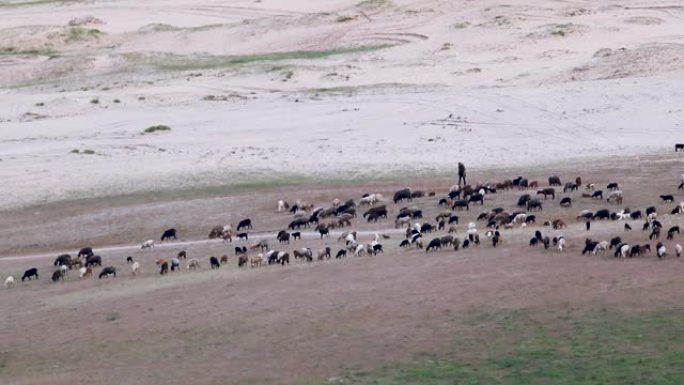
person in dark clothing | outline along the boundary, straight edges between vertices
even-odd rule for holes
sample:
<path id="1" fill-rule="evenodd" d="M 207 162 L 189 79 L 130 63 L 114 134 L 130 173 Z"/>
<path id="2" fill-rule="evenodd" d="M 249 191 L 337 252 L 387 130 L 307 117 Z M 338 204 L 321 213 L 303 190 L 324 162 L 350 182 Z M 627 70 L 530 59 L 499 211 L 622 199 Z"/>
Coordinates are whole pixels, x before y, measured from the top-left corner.
<path id="1" fill-rule="evenodd" d="M 458 182 L 459 187 L 462 179 L 464 185 L 466 185 L 466 171 L 465 167 L 463 163 L 459 162 L 458 165 L 458 178 L 459 176 Z"/>
<path id="2" fill-rule="evenodd" d="M 590 231 L 591 224 L 590 220 L 587 220 L 586 223 L 586 230 L 589 231 Z"/>

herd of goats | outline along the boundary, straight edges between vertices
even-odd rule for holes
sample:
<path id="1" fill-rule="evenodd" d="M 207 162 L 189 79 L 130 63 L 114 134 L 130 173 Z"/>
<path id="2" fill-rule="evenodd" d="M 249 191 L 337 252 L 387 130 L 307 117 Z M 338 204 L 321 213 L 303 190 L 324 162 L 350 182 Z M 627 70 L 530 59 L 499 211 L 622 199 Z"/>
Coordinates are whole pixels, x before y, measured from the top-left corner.
<path id="1" fill-rule="evenodd" d="M 553 202 L 558 192 L 575 192 L 581 189 L 581 197 L 621 205 L 623 201 L 623 193 L 618 183 L 609 183 L 603 191 L 591 183 L 583 185 L 581 178 L 562 184 L 559 176 L 548 177 L 548 186 L 540 186 L 538 182 L 519 177 L 498 183 L 478 185 L 453 185 L 444 197 L 437 198 L 434 192 L 415 191 L 408 187 L 395 192 L 391 201 L 396 205 L 427 197 L 432 198 L 443 210 L 435 218 L 435 224 L 423 221 L 423 211 L 416 207 L 403 207 L 399 209 L 394 222 L 395 229 L 406 229 L 404 238 L 398 245 L 402 248 L 424 249 L 429 252 L 448 248 L 458 250 L 481 245 L 480 234 L 495 248 L 502 243 L 502 231 L 516 227 L 524 228 L 537 223 L 537 216 L 550 197 Z M 367 207 L 361 215 L 368 223 L 389 220 L 388 203 L 381 194 L 365 194 L 357 201 L 335 199 L 329 207 L 318 207 L 298 201 L 291 205 L 282 200 L 277 202 L 277 212 L 294 214 L 286 230 L 280 231 L 274 236 L 279 245 L 289 245 L 291 241 L 301 240 L 303 228 L 312 230 L 322 238 L 329 237 L 332 229 L 351 227 L 362 207 Z M 662 259 L 668 254 L 666 245 L 660 240 L 662 226 L 655 206 L 650 206 L 643 211 L 624 209 L 618 212 L 606 208 L 595 211 L 583 210 L 577 215 L 577 220 L 585 221 L 586 231 L 590 230 L 592 221 L 603 220 L 643 220 L 642 231 L 649 231 L 648 241 L 656 241 L 655 250 L 657 257 Z M 95 254 L 91 247 L 84 247 L 73 257 L 68 254 L 59 255 L 55 260 L 51 281 L 57 282 L 64 279 L 70 271 L 77 270 L 80 279 L 93 276 L 93 268 L 100 267 L 98 278 L 116 277 L 118 269 L 113 266 L 102 267 L 102 257 Z M 513 189 L 537 191 L 535 195 L 525 192 L 517 200 L 518 211 L 509 212 L 500 207 L 479 214 L 474 221 L 467 223 L 462 239 L 457 237 L 458 211 L 469 211 L 472 205 L 484 205 L 486 195 Z M 270 248 L 268 240 L 264 239 L 247 246 L 235 246 L 238 267 L 290 264 L 290 253 Z M 615 257 L 629 258 L 639 256 L 651 251 L 651 244 L 631 245 L 624 242 L 619 235 L 610 240 L 600 241 L 586 238 L 582 253 L 595 255 L 612 251 Z M 365 244 L 358 241 L 356 231 L 350 229 L 339 236 L 338 242 L 345 245 L 334 254 L 336 259 L 350 255 L 359 256 L 383 253 L 382 239 L 390 239 L 388 235 L 375 233 L 371 242 Z M 231 242 L 235 239 L 249 241 L 249 231 L 253 228 L 251 219 L 244 219 L 237 224 L 235 231 L 231 225 L 217 226 L 211 229 L 209 238 Z M 186 270 L 200 269 L 200 261 L 196 258 L 187 259 L 187 252 L 183 249 L 173 258 L 156 260 L 161 276 L 181 269 L 181 259 L 185 262 Z M 530 246 L 552 247 L 561 252 L 566 248 L 566 239 L 560 235 L 550 238 L 537 229 L 529 242 Z M 332 248 L 328 246 L 313 251 L 309 248 L 299 248 L 292 251 L 292 258 L 308 261 L 332 259 Z M 229 256 L 209 257 L 210 268 L 216 269 L 227 263 Z M 543 222 L 543 226 L 559 230 L 566 228 L 566 223 L 560 218 Z M 142 266 L 130 256 L 125 259 L 132 275 L 138 275 Z M 38 269 L 33 267 L 25 271 L 21 278 L 22 282 L 39 278 Z M 161 242 L 176 238 L 177 229 L 167 229 L 161 236 Z M 671 242 L 680 232 L 679 226 L 672 226 L 667 231 L 666 239 Z M 566 196 L 557 201 L 560 206 L 567 208 L 573 206 L 573 198 Z M 684 202 L 680 202 L 668 213 L 673 215 L 684 213 Z M 675 204 L 675 197 L 670 193 L 659 196 L 663 203 Z M 143 250 L 155 248 L 155 240 L 147 240 L 140 245 Z M 13 288 L 16 284 L 14 276 L 8 276 L 4 283 L 6 288 Z M 440 231 L 447 232 L 442 236 L 435 236 L 427 242 L 423 238 Z M 484 234 L 478 231 L 476 222 L 486 222 Z M 673 250 L 678 258 L 682 252 L 682 246 L 676 243 Z M 684 190 L 684 174 L 677 189 Z M 625 221 L 624 231 L 632 230 L 630 223 Z"/>

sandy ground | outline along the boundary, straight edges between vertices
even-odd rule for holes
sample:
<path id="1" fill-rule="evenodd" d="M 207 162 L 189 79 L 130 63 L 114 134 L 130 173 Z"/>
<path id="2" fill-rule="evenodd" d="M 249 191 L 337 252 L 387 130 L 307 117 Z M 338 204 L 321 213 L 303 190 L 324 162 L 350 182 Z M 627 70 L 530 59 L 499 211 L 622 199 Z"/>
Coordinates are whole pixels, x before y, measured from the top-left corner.
<path id="1" fill-rule="evenodd" d="M 204 199 L 155 202 L 148 196 L 48 204 L 38 217 L 23 209 L 3 218 L 2 228 L 13 228 L 2 234 L 5 249 L 24 251 L 0 258 L 1 277 L 19 274 L 30 266 L 38 267 L 42 279 L 0 291 L 0 308 L 4 309 L 0 338 L 3 342 L 1 372 L 10 384 L 70 384 L 87 376 L 93 384 L 272 383 L 298 383 L 335 377 L 347 370 L 368 370 L 397 362 L 410 361 L 418 354 L 438 354 L 449 349 L 452 334 L 472 329 L 472 315 L 514 309 L 527 309 L 540 314 L 566 314 L 603 309 L 627 311 L 680 308 L 684 259 L 672 256 L 660 261 L 652 254 L 632 259 L 616 259 L 612 255 L 580 256 L 585 236 L 605 241 L 619 234 L 627 243 L 653 244 L 639 228 L 642 221 L 629 221 L 636 230 L 625 233 L 622 221 L 595 222 L 589 234 L 575 217 L 581 209 L 623 208 L 581 197 L 582 191 L 562 194 L 553 202 L 550 198 L 534 226 L 503 231 L 504 245 L 495 249 L 487 242 L 467 250 L 445 250 L 428 254 L 421 250 L 398 248 L 401 237 L 393 227 L 391 219 L 369 224 L 362 220 L 353 222 L 361 241 L 369 242 L 375 232 L 387 234 L 385 254 L 309 263 L 295 261 L 290 265 L 238 270 L 232 248 L 248 242 L 225 243 L 205 240 L 207 231 L 216 223 L 235 223 L 247 214 L 254 220 L 252 239 L 268 239 L 273 248 L 290 251 L 299 247 L 340 249 L 343 245 L 334 237 L 321 239 L 306 230 L 301 241 L 276 246 L 275 233 L 291 220 L 291 214 L 277 213 L 273 202 L 282 197 L 326 205 L 334 198 L 358 198 L 363 192 L 378 191 L 387 194 L 404 184 L 375 184 L 268 189 Z M 684 196 L 676 191 L 678 157 L 669 156 L 585 166 L 583 173 L 558 167 L 557 172 L 564 181 L 580 176 L 603 187 L 609 181 L 618 181 L 625 192 L 625 207 L 642 210 L 654 203 L 666 228 L 682 224 L 680 215 L 667 215 L 673 204 L 658 203 L 660 193 L 674 193 L 680 201 Z M 105 264 L 119 268 L 118 278 L 80 280 L 72 274 L 62 283 L 49 282 L 53 259 L 61 250 L 75 252 L 66 245 L 93 245 Z M 479 213 L 499 206 L 513 212 L 520 190 L 488 195 L 484 205 L 461 213 L 456 235 L 463 238 L 467 221 L 473 221 Z M 203 263 L 199 272 L 180 271 L 160 278 L 154 259 L 174 256 L 182 248 Z M 436 202 L 448 189 L 447 180 L 420 180 L 420 188 L 437 191 L 437 196 L 412 202 L 425 211 L 425 220 L 434 223 L 434 216 L 441 211 Z M 537 229 L 550 236 L 565 235 L 569 246 L 565 253 L 528 247 L 527 241 Z M 180 239 L 144 251 L 124 239 L 153 237 L 168 226 L 178 227 Z M 208 257 L 228 253 L 230 262 L 218 270 L 209 270 Z M 127 254 L 142 263 L 142 275 L 132 277 L 124 261 Z M 562 217 L 571 225 L 566 229 L 553 231 L 540 222 Z M 498 181 L 510 175 L 508 171 L 494 170 L 472 177 Z M 552 170 L 540 169 L 524 174 L 532 180 L 545 180 Z M 558 206 L 560 196 L 570 196 L 575 200 L 572 209 Z M 678 234 L 673 241 L 662 240 L 671 252 L 682 237 Z M 389 203 L 390 219 L 404 205 Z M 46 243 L 26 248 L 27 241 L 36 239 Z M 47 247 L 54 252 L 30 253 Z M 425 239 L 446 234 L 442 231 Z"/>
<path id="2" fill-rule="evenodd" d="M 600 157 L 670 152 L 682 133 L 682 8 L 665 1 L 542 2 L 522 1 L 504 5 L 494 1 L 257 1 L 42 1 L 33 3 L 12 0 L 0 2 L 0 176 L 13 182 L 0 185 L 0 207 L 9 208 L 58 200 L 195 186 L 225 185 L 302 177 L 325 179 L 372 178 L 407 173 L 453 173 L 456 161 L 463 161 L 471 168 L 508 167 Z M 172 131 L 142 134 L 145 127 L 166 124 Z M 94 155 L 75 154 L 70 151 L 94 150 Z"/>
<path id="3" fill-rule="evenodd" d="M 629 260 L 579 254 L 586 235 L 603 241 L 620 234 L 628 243 L 650 243 L 638 222 L 625 234 L 622 222 L 595 223 L 589 235 L 575 219 L 580 209 L 657 207 L 665 227 L 681 224 L 681 216 L 665 215 L 674 205 L 659 203 L 658 194 L 669 193 L 684 201 L 677 185 L 683 171 L 681 153 L 673 153 L 673 143 L 683 141 L 683 7 L 668 1 L 478 1 L 402 0 L 120 1 L 0 0 L 0 235 L 0 280 L 37 266 L 42 278 L 0 292 L 0 384 L 111 384 L 292 384 L 338 376 L 348 369 L 366 370 L 446 351 L 455 331 L 470 331 L 466 318 L 489 310 L 528 309 L 542 313 L 681 308 L 683 261 L 672 256 L 660 262 L 653 254 Z M 401 238 L 389 220 L 371 224 L 355 219 L 353 226 L 367 243 L 375 232 L 389 235 L 382 255 L 238 270 L 233 245 L 205 239 L 211 227 L 253 218 L 250 242 L 265 238 L 276 248 L 274 236 L 292 217 L 274 212 L 277 199 L 301 199 L 321 206 L 369 192 L 390 193 L 406 185 L 438 194 L 413 202 L 432 224 L 459 161 L 467 163 L 470 181 L 493 182 L 520 175 L 541 181 L 556 173 L 565 181 L 580 175 L 588 182 L 620 181 L 626 194 L 624 207 L 584 198 L 576 191 L 570 210 L 548 201 L 535 227 L 504 231 L 504 246 L 432 253 L 398 248 Z M 118 278 L 79 280 L 72 271 L 65 282 L 50 283 L 54 256 L 92 245 L 106 264 L 120 269 Z M 201 270 L 160 277 L 154 259 L 174 256 L 181 248 L 202 261 Z M 487 196 L 484 206 L 459 213 L 458 237 L 481 211 L 499 207 L 514 211 L 519 190 Z M 565 253 L 528 247 L 526 242 L 535 230 L 568 237 L 569 247 Z M 321 239 L 306 230 L 302 240 L 278 249 L 342 247 L 335 237 Z M 138 245 L 171 227 L 178 228 L 179 239 L 142 252 Z M 128 254 L 142 263 L 142 275 L 133 278 L 124 262 Z M 571 227 L 558 232 L 541 226 L 542 221 L 563 218 Z M 229 263 L 212 272 L 208 258 L 228 254 Z M 172 130 L 144 134 L 148 126 L 168 125 Z M 665 243 L 671 253 L 681 236 Z M 391 218 L 403 205 L 389 205 Z"/>

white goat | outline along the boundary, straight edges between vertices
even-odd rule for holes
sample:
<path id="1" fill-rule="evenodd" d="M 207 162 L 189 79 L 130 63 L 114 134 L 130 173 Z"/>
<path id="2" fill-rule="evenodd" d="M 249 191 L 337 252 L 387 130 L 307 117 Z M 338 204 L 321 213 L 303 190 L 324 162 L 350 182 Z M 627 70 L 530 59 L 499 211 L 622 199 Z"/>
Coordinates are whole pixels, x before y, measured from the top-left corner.
<path id="1" fill-rule="evenodd" d="M 140 269 L 140 263 L 136 261 L 131 266 L 131 270 L 133 276 L 137 275 Z"/>
<path id="2" fill-rule="evenodd" d="M 622 258 L 627 258 L 628 255 L 630 250 L 630 246 L 626 244 L 624 246 L 623 244 L 619 251 Z"/>
<path id="3" fill-rule="evenodd" d="M 563 252 L 566 246 L 566 242 L 565 238 L 561 236 L 561 237 L 558 238 L 558 248 L 559 252 Z"/>
<path id="4" fill-rule="evenodd" d="M 195 258 L 191 258 L 187 263 L 187 269 L 190 270 L 195 270 L 200 268 L 199 260 Z"/>
<path id="5" fill-rule="evenodd" d="M 598 244 L 594 249 L 593 252 L 594 255 L 597 255 L 599 252 L 602 253 L 608 250 L 610 243 L 607 241 L 603 241 L 599 243 Z"/>
<path id="6" fill-rule="evenodd" d="M 141 248 L 142 249 L 150 248 L 154 248 L 155 244 L 154 240 L 151 240 L 151 239 L 142 243 Z"/>
<path id="7" fill-rule="evenodd" d="M 9 289 L 15 286 L 15 280 L 13 276 L 8 276 L 4 282 L 4 285 L 6 289 Z"/>
<path id="8" fill-rule="evenodd" d="M 675 249 L 676 257 L 680 257 L 682 252 L 682 246 L 680 244 L 676 244 L 675 247 Z"/>

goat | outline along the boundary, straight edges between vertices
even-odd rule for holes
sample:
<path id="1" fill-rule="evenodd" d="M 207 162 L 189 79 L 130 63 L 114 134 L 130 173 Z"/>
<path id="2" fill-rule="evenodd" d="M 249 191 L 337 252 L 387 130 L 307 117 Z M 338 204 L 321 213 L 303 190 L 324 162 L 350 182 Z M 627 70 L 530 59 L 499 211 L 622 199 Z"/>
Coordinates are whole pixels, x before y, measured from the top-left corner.
<path id="1" fill-rule="evenodd" d="M 162 242 L 171 238 L 173 238 L 174 240 L 178 239 L 176 237 L 176 229 L 172 228 L 164 231 L 160 239 Z"/>
<path id="2" fill-rule="evenodd" d="M 79 270 L 79 278 L 84 279 L 82 278 L 86 278 L 92 276 L 92 268 L 90 267 L 81 267 Z"/>
<path id="3" fill-rule="evenodd" d="M 107 278 L 111 275 L 113 275 L 115 278 L 116 276 L 116 270 L 115 268 L 111 266 L 108 266 L 103 268 L 98 277 L 98 279 Z"/>
<path id="4" fill-rule="evenodd" d="M 220 263 L 218 259 L 214 256 L 213 256 L 211 257 L 210 258 L 210 265 L 211 269 L 216 269 L 220 268 Z M 226 261 L 227 263 L 227 259 L 226 257 Z"/>
<path id="5" fill-rule="evenodd" d="M 191 258 L 187 263 L 187 269 L 190 270 L 196 270 L 200 268 L 200 264 L 198 259 L 194 258 Z M 214 261 L 211 260 L 211 257 L 210 259 L 210 263 L 215 261 L 216 258 L 214 256 Z"/>
<path id="6" fill-rule="evenodd" d="M 241 231 L 242 229 L 246 229 L 250 230 L 253 228 L 251 219 L 247 218 L 247 219 L 242 220 L 238 223 L 237 230 L 237 231 Z"/>

